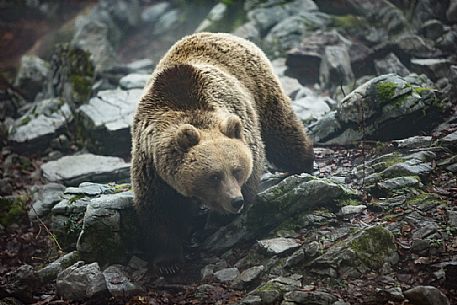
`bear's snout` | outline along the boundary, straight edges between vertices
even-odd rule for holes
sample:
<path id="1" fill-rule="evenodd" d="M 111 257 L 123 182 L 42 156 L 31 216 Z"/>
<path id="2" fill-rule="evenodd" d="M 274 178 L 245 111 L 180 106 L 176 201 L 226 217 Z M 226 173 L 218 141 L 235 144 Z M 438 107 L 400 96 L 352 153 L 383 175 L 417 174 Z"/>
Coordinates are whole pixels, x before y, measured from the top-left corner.
<path id="1" fill-rule="evenodd" d="M 236 210 L 238 214 L 239 213 L 241 212 L 244 206 L 244 199 L 241 195 L 241 197 L 239 197 L 232 199 L 231 204 L 235 211 Z"/>

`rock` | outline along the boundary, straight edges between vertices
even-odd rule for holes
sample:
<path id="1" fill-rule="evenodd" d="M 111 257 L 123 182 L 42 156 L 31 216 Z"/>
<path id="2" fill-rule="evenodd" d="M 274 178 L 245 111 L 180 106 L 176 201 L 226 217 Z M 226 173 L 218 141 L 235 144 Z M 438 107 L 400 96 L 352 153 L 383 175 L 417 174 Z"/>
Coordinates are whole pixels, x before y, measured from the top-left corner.
<path id="1" fill-rule="evenodd" d="M 379 301 L 385 303 L 389 301 L 397 302 L 401 302 L 404 301 L 404 296 L 400 287 L 393 287 L 391 288 L 381 289 L 377 291 L 377 296 L 378 294 Z"/>
<path id="2" fill-rule="evenodd" d="M 336 297 L 328 293 L 321 291 L 304 291 L 297 290 L 286 293 L 283 300 L 293 302 L 295 304 L 318 305 L 332 305 L 337 299 Z"/>
<path id="3" fill-rule="evenodd" d="M 121 88 L 125 90 L 143 88 L 146 84 L 150 77 L 150 75 L 148 74 L 128 74 L 120 79 L 119 84 Z"/>
<path id="4" fill-rule="evenodd" d="M 230 282 L 234 281 L 240 274 L 239 270 L 236 268 L 224 268 L 214 273 L 214 277 L 219 281 L 223 283 Z"/>
<path id="5" fill-rule="evenodd" d="M 64 255 L 60 257 L 55 261 L 49 264 L 45 267 L 39 270 L 37 273 L 38 276 L 42 282 L 52 282 L 56 280 L 57 276 L 61 271 L 74 264 L 79 260 L 79 254 L 75 251 L 73 251 Z"/>
<path id="6" fill-rule="evenodd" d="M 73 111 L 78 106 L 88 101 L 91 95 L 91 89 L 95 79 L 95 67 L 89 55 L 91 54 L 80 48 L 66 44 L 61 44 L 56 47 L 50 62 L 50 71 L 48 75 L 47 90 L 46 96 L 51 97 L 61 97 L 70 107 Z"/>
<path id="7" fill-rule="evenodd" d="M 113 265 L 106 268 L 103 272 L 107 287 L 110 293 L 114 297 L 128 298 L 141 293 L 145 291 L 142 288 L 131 282 L 126 273 L 123 266 L 119 265 Z"/>
<path id="8" fill-rule="evenodd" d="M 333 277 L 348 278 L 358 278 L 363 274 L 371 270 L 378 270 L 383 267 L 384 263 L 394 264 L 398 263 L 399 258 L 394 241 L 393 233 L 379 226 L 375 226 L 360 231 L 356 234 L 352 234 L 349 238 L 333 245 L 322 254 L 313 260 L 310 264 L 313 268 L 310 270 L 314 273 Z"/>
<path id="9" fill-rule="evenodd" d="M 427 39 L 435 40 L 442 36 L 445 32 L 444 24 L 437 20 L 430 20 L 426 22 L 420 27 L 420 32 L 423 33 L 424 37 L 429 38 Z"/>
<path id="10" fill-rule="evenodd" d="M 291 267 L 296 265 L 300 263 L 305 259 L 305 255 L 303 249 L 299 249 L 291 254 L 286 260 L 285 267 Z"/>
<path id="11" fill-rule="evenodd" d="M 114 48 L 109 39 L 109 26 L 101 20 L 93 15 L 87 16 L 80 16 L 77 18 L 75 23 L 76 27 L 76 31 L 72 41 L 73 45 L 84 50 L 90 54 L 90 58 L 94 63 L 97 70 L 105 70 L 112 67 L 116 62 L 116 54 Z"/>
<path id="12" fill-rule="evenodd" d="M 251 284 L 257 280 L 265 269 L 266 268 L 262 265 L 258 266 L 256 266 L 249 268 L 245 270 L 239 275 L 238 279 L 242 284 L 242 286 L 247 286 Z"/>
<path id="13" fill-rule="evenodd" d="M 286 51 L 299 46 L 302 39 L 306 34 L 318 28 L 324 28 L 329 22 L 329 16 L 323 13 L 312 11 L 302 11 L 297 15 L 291 16 L 283 19 L 271 29 L 269 33 L 265 37 L 264 41 L 266 48 L 268 47 L 273 56 L 283 55 Z"/>
<path id="14" fill-rule="evenodd" d="M 196 32 L 213 32 L 217 30 L 218 29 L 218 25 L 223 19 L 227 11 L 227 6 L 225 3 L 221 2 L 215 5 L 210 11 L 207 16 L 200 24 L 195 31 Z"/>
<path id="15" fill-rule="evenodd" d="M 32 101 L 39 92 L 44 89 L 44 84 L 47 79 L 48 69 L 49 69 L 48 65 L 45 61 L 38 57 L 33 55 L 22 55 L 21 61 L 19 69 L 16 76 L 15 85 L 16 87 L 20 88 L 21 92 L 28 101 Z"/>
<path id="16" fill-rule="evenodd" d="M 169 10 L 163 14 L 155 24 L 153 32 L 154 35 L 160 35 L 172 30 L 175 26 L 176 27 L 178 23 L 179 25 L 178 14 L 177 10 Z"/>
<path id="17" fill-rule="evenodd" d="M 258 243 L 267 253 L 272 254 L 278 255 L 279 254 L 283 254 L 299 247 L 300 247 L 300 244 L 293 239 L 280 237 L 281 238 L 277 238 L 271 239 L 258 241 Z"/>
<path id="18" fill-rule="evenodd" d="M 454 54 L 457 50 L 457 32 L 456 30 L 452 30 L 447 32 L 441 37 L 436 41 L 436 46 L 444 53 L 442 54 L 450 55 Z M 422 56 L 425 57 L 427 56 Z"/>
<path id="19" fill-rule="evenodd" d="M 396 177 L 377 183 L 378 187 L 382 190 L 395 190 L 405 188 L 419 188 L 423 186 L 418 177 Z"/>
<path id="20" fill-rule="evenodd" d="M 113 192 L 113 189 L 109 185 L 96 183 L 88 182 L 84 182 L 80 183 L 79 187 L 70 187 L 66 188 L 64 192 L 65 194 L 78 195 L 94 196 Z"/>
<path id="21" fill-rule="evenodd" d="M 102 264 L 117 263 L 125 263 L 137 246 L 138 229 L 136 217 L 136 213 L 133 207 L 133 194 L 128 192 L 114 194 L 102 195 L 98 198 L 92 199 L 86 210 L 83 223 L 83 227 L 77 243 L 77 247 L 82 259 L 90 262 L 95 261 Z"/>
<path id="22" fill-rule="evenodd" d="M 281 300 L 284 294 L 288 292 L 296 289 L 301 287 L 301 282 L 288 278 L 280 277 L 278 278 L 272 279 L 258 287 L 253 291 L 249 294 L 259 296 L 261 300 L 261 304 L 274 304 Z"/>
<path id="23" fill-rule="evenodd" d="M 38 217 L 41 217 L 49 213 L 54 206 L 56 204 L 62 199 L 65 187 L 61 184 L 55 183 L 48 183 L 42 187 L 34 194 L 33 199 L 32 208 L 28 211 L 28 215 L 30 220 L 34 220 Z"/>
<path id="24" fill-rule="evenodd" d="M 106 182 L 125 179 L 129 177 L 130 165 L 119 158 L 106 156 L 99 156 L 91 154 L 81 154 L 83 155 L 66 156 L 56 161 L 51 161 L 42 165 L 43 176 L 50 181 L 55 182 L 61 182 L 66 185 L 77 185 L 83 181 L 102 182 Z"/>
<path id="25" fill-rule="evenodd" d="M 46 99 L 36 103 L 34 107 L 20 118 L 16 120 L 8 136 L 8 139 L 14 150 L 24 154 L 43 152 L 48 148 L 53 138 L 57 136 L 61 132 L 65 131 L 67 126 L 74 119 L 70 108 L 68 104 L 57 98 Z"/>
<path id="26" fill-rule="evenodd" d="M 323 117 L 327 113 L 331 111 L 330 105 L 334 105 L 334 101 L 328 97 L 302 97 L 292 102 L 292 107 L 295 113 L 297 114 L 298 118 L 304 122 L 310 122 L 315 121 Z"/>
<path id="27" fill-rule="evenodd" d="M 265 34 L 274 26 L 282 21 L 287 17 L 296 15 L 300 12 L 313 11 L 317 11 L 318 8 L 314 2 L 310 0 L 294 0 L 289 2 L 283 3 L 274 3 L 277 5 L 267 5 L 257 4 L 255 8 L 249 9 L 247 16 L 248 20 L 253 21 L 259 29 L 260 32 Z"/>
<path id="28" fill-rule="evenodd" d="M 256 23 L 251 21 L 245 23 L 234 30 L 233 34 L 237 36 L 251 41 L 255 43 L 259 43 L 261 39 L 260 38 L 260 34 L 255 24 Z"/>
<path id="29" fill-rule="evenodd" d="M 344 38 L 342 35 L 335 31 L 317 31 L 306 35 L 298 46 L 292 49 L 287 52 L 286 63 L 288 69 L 287 74 L 299 79 L 300 82 L 304 84 L 312 84 L 319 83 L 319 74 L 322 58 L 324 54 L 326 46 L 337 45 L 343 45 L 350 46 L 351 42 Z"/>
<path id="30" fill-rule="evenodd" d="M 109 13 L 109 14 L 117 25 L 128 28 L 123 30 L 126 31 L 130 27 L 134 27 L 140 24 L 141 18 L 141 11 L 140 2 L 137 0 L 114 0 L 116 1 L 108 0 L 102 0 L 99 4 L 100 9 Z"/>
<path id="31" fill-rule="evenodd" d="M 424 163 L 419 160 L 415 159 L 411 159 L 404 162 L 395 164 L 385 169 L 381 174 L 384 177 L 391 177 L 418 176 L 425 180 L 432 171 L 431 163 Z M 411 179 L 400 179 L 400 183 L 404 183 L 417 184 L 417 182 L 415 182 Z M 393 182 L 398 184 L 398 179 Z"/>
<path id="32" fill-rule="evenodd" d="M 58 274 L 56 285 L 57 294 L 67 300 L 80 301 L 91 298 L 99 298 L 108 295 L 108 292 L 105 278 L 99 267 L 98 263 L 93 263 L 86 265 L 81 260 L 73 265 L 67 268 Z"/>
<path id="33" fill-rule="evenodd" d="M 374 61 L 375 68 L 378 75 L 382 75 L 391 73 L 396 74 L 400 76 L 406 76 L 410 74 L 410 72 L 400 61 L 397 56 L 393 53 L 389 53 L 387 56 L 382 59 L 378 59 Z"/>
<path id="34" fill-rule="evenodd" d="M 147 59 L 142 59 L 136 60 L 130 63 L 126 66 L 129 72 L 129 73 L 136 74 L 144 75 L 146 74 L 150 75 L 153 72 L 154 66 L 153 60 L 145 58 Z"/>
<path id="35" fill-rule="evenodd" d="M 241 300 L 241 304 L 246 305 L 260 305 L 262 304 L 262 300 L 260 296 L 254 295 L 247 295 L 246 297 Z"/>
<path id="36" fill-rule="evenodd" d="M 141 17 L 142 21 L 146 23 L 154 23 L 158 21 L 159 17 L 163 15 L 170 7 L 171 6 L 169 2 L 163 1 L 164 2 L 159 2 L 152 5 L 148 7 L 142 12 Z"/>
<path id="37" fill-rule="evenodd" d="M 208 238 L 205 242 L 203 246 L 211 251 L 218 252 L 231 248 L 240 241 L 250 241 L 256 238 L 263 232 L 272 228 L 287 219 L 304 211 L 323 206 L 331 206 L 337 203 L 344 198 L 354 196 L 353 192 L 342 185 L 323 179 L 318 179 L 306 174 L 301 174 L 288 177 L 280 182 L 276 185 L 258 194 L 257 200 L 256 204 L 249 207 L 244 214 L 243 214 L 230 224 L 220 229 Z"/>
<path id="38" fill-rule="evenodd" d="M 454 131 L 454 132 L 447 135 L 441 139 L 439 141 L 440 144 L 454 151 L 456 151 L 457 149 L 457 131 Z"/>
<path id="39" fill-rule="evenodd" d="M 450 106 L 439 98 L 435 90 L 431 88 L 430 82 L 420 76 L 412 75 L 403 78 L 393 74 L 389 74 L 376 77 L 357 88 L 343 99 L 339 108 L 334 112 L 330 112 L 309 127 L 311 134 L 317 143 L 326 144 L 338 144 L 345 145 L 359 141 L 363 138 L 367 139 L 386 140 L 411 136 L 426 130 L 431 130 L 442 118 L 442 114 Z M 359 105 L 363 105 L 364 134 L 360 131 L 361 109 Z M 421 124 L 411 124 L 412 120 Z"/>
<path id="40" fill-rule="evenodd" d="M 413 288 L 405 291 L 404 292 L 405 297 L 415 305 L 449 305 L 450 303 L 448 299 L 441 291 L 436 288 L 432 286 L 417 286 Z"/>
<path id="41" fill-rule="evenodd" d="M 449 6 L 446 13 L 447 20 L 451 22 L 457 22 L 457 1 L 454 0 L 450 0 Z"/>
<path id="42" fill-rule="evenodd" d="M 422 74 L 426 74 L 430 79 L 435 81 L 439 79 L 444 77 L 448 77 L 449 73 L 450 61 L 446 59 L 411 59 L 411 68 L 415 73 Z"/>
<path id="43" fill-rule="evenodd" d="M 356 206 L 350 205 L 346 205 L 341 208 L 339 212 L 339 215 L 343 216 L 347 216 L 356 214 L 360 214 L 365 210 L 368 208 L 364 205 L 354 205 Z"/>
<path id="44" fill-rule="evenodd" d="M 430 147 L 432 144 L 432 137 L 430 136 L 412 136 L 414 137 L 407 138 L 405 139 L 392 141 L 393 144 L 400 149 L 410 149 L 423 148 Z"/>
<path id="45" fill-rule="evenodd" d="M 353 82 L 354 78 L 353 71 L 352 73 L 351 63 L 348 51 L 345 46 L 327 46 L 325 49 L 323 59 L 321 63 L 319 75 L 320 82 L 322 86 L 327 88 L 350 84 Z"/>
<path id="46" fill-rule="evenodd" d="M 142 94 L 142 90 L 138 89 L 127 90 L 129 91 L 116 90 L 102 91 L 98 92 L 96 96 L 90 99 L 89 103 L 80 107 L 81 123 L 84 130 L 89 140 L 89 149 L 95 152 L 110 155 L 125 155 L 130 154 L 131 146 L 131 134 L 130 130 L 133 119 L 134 112 Z"/>
<path id="47" fill-rule="evenodd" d="M 279 79 L 283 89 L 287 96 L 289 96 L 293 100 L 296 95 L 303 87 L 298 81 L 297 79 L 286 76 L 280 76 Z"/>

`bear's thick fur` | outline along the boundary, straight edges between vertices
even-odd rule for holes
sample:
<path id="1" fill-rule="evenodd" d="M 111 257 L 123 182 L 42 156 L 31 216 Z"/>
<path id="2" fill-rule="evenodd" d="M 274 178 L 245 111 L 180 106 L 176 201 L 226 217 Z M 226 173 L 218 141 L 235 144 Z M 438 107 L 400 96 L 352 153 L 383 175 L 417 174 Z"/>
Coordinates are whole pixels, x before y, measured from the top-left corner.
<path id="1" fill-rule="evenodd" d="M 134 117 L 131 179 L 135 198 L 135 204 L 144 234 L 144 243 L 154 263 L 167 263 L 182 258 L 182 245 L 187 236 L 195 199 L 212 209 L 224 213 L 236 213 L 242 208 L 243 200 L 248 203 L 254 201 L 261 175 L 264 169 L 265 157 L 279 168 L 291 174 L 312 171 L 314 158 L 312 144 L 305 133 L 303 125 L 292 111 L 289 98 L 283 92 L 268 60 L 261 50 L 249 41 L 228 34 L 200 33 L 181 38 L 168 52 L 158 64 L 144 92 Z"/>

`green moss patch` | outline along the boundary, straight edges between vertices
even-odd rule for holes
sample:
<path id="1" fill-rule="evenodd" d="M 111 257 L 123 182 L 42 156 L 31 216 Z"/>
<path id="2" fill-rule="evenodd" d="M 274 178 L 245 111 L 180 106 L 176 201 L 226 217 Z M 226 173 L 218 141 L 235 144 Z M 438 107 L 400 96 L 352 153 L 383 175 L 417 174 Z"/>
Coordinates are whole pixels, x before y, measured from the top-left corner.
<path id="1" fill-rule="evenodd" d="M 373 269 L 377 269 L 381 268 L 386 259 L 392 255 L 396 250 L 393 234 L 380 226 L 375 226 L 364 231 L 357 237 L 352 240 L 349 244 L 350 248 L 354 251 L 360 260 L 365 264 Z"/>
<path id="2" fill-rule="evenodd" d="M 26 210 L 25 205 L 29 198 L 29 197 L 25 195 L 17 196 L 0 197 L 0 225 L 7 226 L 20 221 L 26 216 Z"/>

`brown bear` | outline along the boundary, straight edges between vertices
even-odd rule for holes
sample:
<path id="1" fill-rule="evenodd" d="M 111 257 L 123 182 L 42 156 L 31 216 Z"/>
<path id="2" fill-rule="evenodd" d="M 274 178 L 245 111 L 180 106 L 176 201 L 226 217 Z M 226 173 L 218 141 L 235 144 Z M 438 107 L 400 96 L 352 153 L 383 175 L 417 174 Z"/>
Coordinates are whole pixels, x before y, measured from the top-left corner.
<path id="1" fill-rule="evenodd" d="M 182 259 L 183 241 L 188 237 L 190 216 L 197 201 L 222 214 L 235 214 L 241 210 L 245 202 L 250 204 L 254 201 L 266 158 L 279 168 L 291 174 L 312 171 L 314 157 L 312 144 L 305 133 L 303 126 L 292 110 L 289 99 L 285 94 L 272 70 L 271 64 L 262 51 L 251 42 L 229 34 L 217 33 L 198 33 L 186 37 L 174 44 L 157 65 L 140 101 L 134 117 L 132 136 L 133 140 L 131 178 L 140 225 L 144 234 L 143 242 L 154 264 L 167 264 Z"/>

